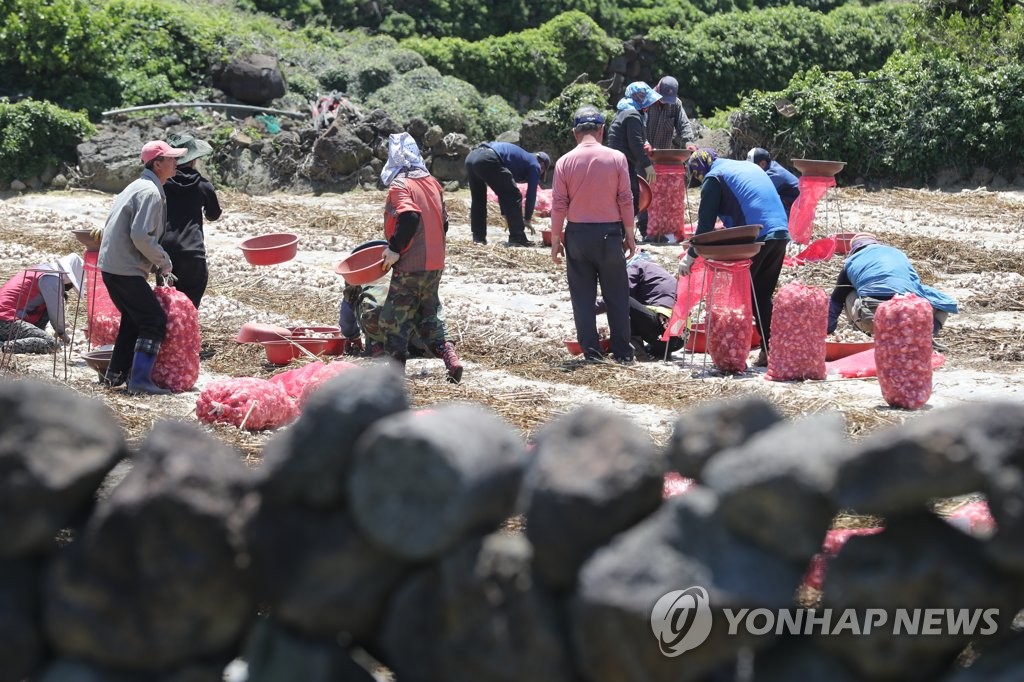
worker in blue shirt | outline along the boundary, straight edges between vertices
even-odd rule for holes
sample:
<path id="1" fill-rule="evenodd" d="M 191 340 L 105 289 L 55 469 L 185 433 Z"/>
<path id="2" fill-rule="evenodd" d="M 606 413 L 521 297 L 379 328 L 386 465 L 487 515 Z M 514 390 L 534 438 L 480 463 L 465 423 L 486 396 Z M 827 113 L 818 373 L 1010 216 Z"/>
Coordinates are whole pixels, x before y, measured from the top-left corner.
<path id="1" fill-rule="evenodd" d="M 756 164 L 765 171 L 772 182 L 782 201 L 787 217 L 790 215 L 791 209 L 800 193 L 798 178 L 792 173 L 771 157 L 770 153 L 763 148 L 755 147 L 748 152 L 747 160 Z"/>
<path id="2" fill-rule="evenodd" d="M 895 247 L 883 244 L 871 234 L 863 233 L 855 236 L 851 241 L 851 249 L 837 278 L 837 282 L 830 299 L 827 331 L 831 334 L 837 329 L 839 316 L 845 310 L 847 318 L 856 327 L 869 335 L 873 334 L 874 317 L 879 305 L 899 294 L 914 294 L 928 301 L 933 307 L 933 337 L 938 334 L 948 316 L 959 312 L 956 301 L 946 294 L 922 283 L 918 274 L 906 254 Z M 942 343 L 932 340 L 936 350 L 944 350 Z"/>
<path id="3" fill-rule="evenodd" d="M 532 246 L 525 233 L 525 225 L 531 221 L 535 205 L 538 184 L 550 166 L 550 157 L 543 151 L 531 153 L 514 144 L 503 142 L 486 142 L 472 149 L 465 160 L 471 196 L 471 209 L 470 214 L 472 235 L 475 243 L 486 244 L 487 224 L 487 187 L 491 188 L 498 197 L 501 212 L 507 221 L 509 232 L 507 246 Z M 525 207 L 522 194 L 516 184 L 527 182 Z"/>

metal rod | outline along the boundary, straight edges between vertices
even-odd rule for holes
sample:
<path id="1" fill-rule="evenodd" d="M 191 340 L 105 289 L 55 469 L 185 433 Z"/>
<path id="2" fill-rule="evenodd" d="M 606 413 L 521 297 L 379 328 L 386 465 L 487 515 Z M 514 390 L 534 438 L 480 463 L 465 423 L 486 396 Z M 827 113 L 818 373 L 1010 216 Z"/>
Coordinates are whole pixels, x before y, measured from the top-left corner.
<path id="1" fill-rule="evenodd" d="M 170 102 L 166 103 L 146 105 L 105 111 L 101 113 L 105 117 L 117 114 L 157 109 L 198 108 L 216 108 L 229 110 L 234 109 L 280 115 L 300 119 L 310 118 L 308 113 L 296 112 L 248 105 L 206 102 Z"/>

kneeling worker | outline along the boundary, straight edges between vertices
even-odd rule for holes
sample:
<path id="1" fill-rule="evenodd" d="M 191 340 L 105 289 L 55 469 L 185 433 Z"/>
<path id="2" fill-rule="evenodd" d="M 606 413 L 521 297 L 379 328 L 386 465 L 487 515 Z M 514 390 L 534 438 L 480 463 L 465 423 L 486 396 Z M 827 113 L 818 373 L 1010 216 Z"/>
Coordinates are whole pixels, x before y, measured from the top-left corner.
<path id="1" fill-rule="evenodd" d="M 872 234 L 858 234 L 851 241 L 851 249 L 837 278 L 837 282 L 830 299 L 827 331 L 831 334 L 836 330 L 840 313 L 845 309 L 847 317 L 854 326 L 869 335 L 873 334 L 873 324 L 875 312 L 881 303 L 897 295 L 912 293 L 929 301 L 933 308 L 933 336 L 937 335 L 949 315 L 959 313 L 956 301 L 947 295 L 922 283 L 918 274 L 907 256 L 898 248 L 880 243 Z M 932 341 L 937 350 L 945 350 L 940 343 Z"/>

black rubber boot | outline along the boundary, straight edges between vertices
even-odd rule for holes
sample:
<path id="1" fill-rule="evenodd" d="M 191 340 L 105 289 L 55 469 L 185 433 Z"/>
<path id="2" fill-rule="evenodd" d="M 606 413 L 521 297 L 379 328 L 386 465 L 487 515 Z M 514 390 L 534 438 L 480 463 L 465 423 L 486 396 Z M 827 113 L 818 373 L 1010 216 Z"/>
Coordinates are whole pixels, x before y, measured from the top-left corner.
<path id="1" fill-rule="evenodd" d="M 136 343 L 134 357 L 127 389 L 129 393 L 137 394 L 166 395 L 172 392 L 155 385 L 152 381 L 152 373 L 159 349 L 160 343 L 151 339 L 139 339 Z"/>

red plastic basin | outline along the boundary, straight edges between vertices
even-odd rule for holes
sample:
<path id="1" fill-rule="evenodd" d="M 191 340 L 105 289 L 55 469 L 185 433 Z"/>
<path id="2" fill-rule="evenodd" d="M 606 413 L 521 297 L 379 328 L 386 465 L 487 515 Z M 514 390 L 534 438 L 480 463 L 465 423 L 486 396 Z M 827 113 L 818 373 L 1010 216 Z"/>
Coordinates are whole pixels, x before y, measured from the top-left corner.
<path id="1" fill-rule="evenodd" d="M 348 284 L 355 285 L 362 285 L 370 283 L 384 276 L 387 271 L 383 269 L 383 252 L 388 248 L 386 244 L 371 247 L 351 253 L 339 262 L 335 267 L 335 272 L 343 277 Z"/>
<path id="2" fill-rule="evenodd" d="M 842 342 L 826 341 L 826 353 L 825 357 L 826 361 L 832 361 L 836 360 L 865 351 L 874 347 L 874 341 L 860 342 Z"/>
<path id="3" fill-rule="evenodd" d="M 853 239 L 857 233 L 841 233 L 834 235 L 835 245 L 835 254 L 841 255 L 845 255 L 850 252 L 851 244 Z"/>
<path id="4" fill-rule="evenodd" d="M 545 246 L 551 246 L 552 242 L 551 229 L 543 229 L 541 231 L 542 241 Z"/>
<path id="5" fill-rule="evenodd" d="M 298 327 L 290 329 L 292 338 L 322 339 L 328 341 L 323 354 L 326 355 L 340 355 L 344 353 L 348 341 L 342 336 L 340 328 L 336 326 L 307 326 L 305 327 Z"/>
<path id="6" fill-rule="evenodd" d="M 264 323 L 251 322 L 243 324 L 234 340 L 239 343 L 247 343 L 267 341 L 276 341 L 290 336 L 291 332 L 288 328 Z"/>
<path id="7" fill-rule="evenodd" d="M 582 354 L 582 347 L 576 339 L 564 339 L 563 342 L 565 346 L 572 356 L 577 356 Z M 611 348 L 611 339 L 603 338 L 598 340 L 602 352 L 606 354 L 610 352 Z"/>
<path id="8" fill-rule="evenodd" d="M 249 238 L 241 242 L 240 247 L 246 259 L 250 264 L 262 266 L 277 264 L 291 260 L 297 253 L 298 236 L 290 233 L 277 233 L 262 236 Z"/>
<path id="9" fill-rule="evenodd" d="M 304 355 L 302 348 L 317 356 L 324 353 L 329 339 L 293 338 L 287 340 L 262 342 L 269 362 L 278 365 L 288 364 L 291 360 Z"/>

